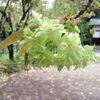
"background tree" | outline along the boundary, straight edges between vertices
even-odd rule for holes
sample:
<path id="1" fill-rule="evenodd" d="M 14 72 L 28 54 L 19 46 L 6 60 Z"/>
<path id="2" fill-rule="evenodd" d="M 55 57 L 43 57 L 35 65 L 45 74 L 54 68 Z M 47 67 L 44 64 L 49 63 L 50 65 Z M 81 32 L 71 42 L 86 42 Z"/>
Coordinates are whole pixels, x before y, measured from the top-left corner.
<path id="1" fill-rule="evenodd" d="M 38 5 L 39 1 L 40 0 L 1 0 L 0 3 L 0 33 L 2 37 L 3 40 L 13 32 L 19 29 L 20 26 L 25 27 L 26 24 L 27 26 L 27 22 L 29 18 L 29 17 L 31 14 L 30 15 L 30 11 L 32 8 L 34 3 L 34 8 L 35 10 Z M 14 58 L 14 49 L 13 44 L 9 46 L 8 45 L 9 57 L 12 61 Z"/>

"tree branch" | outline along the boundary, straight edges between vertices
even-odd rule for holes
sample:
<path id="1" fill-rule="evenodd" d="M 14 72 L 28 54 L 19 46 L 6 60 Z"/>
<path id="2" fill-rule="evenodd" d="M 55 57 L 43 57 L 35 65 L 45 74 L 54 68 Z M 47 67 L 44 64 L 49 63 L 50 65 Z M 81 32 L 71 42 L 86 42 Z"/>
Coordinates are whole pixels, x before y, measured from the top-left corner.
<path id="1" fill-rule="evenodd" d="M 3 25 L 2 26 L 3 17 L 6 17 L 6 11 L 9 5 L 10 0 L 8 0 L 6 4 L 6 6 L 4 10 L 0 10 L 0 11 L 2 15 L 0 22 L 0 29 L 1 29 Z"/>
<path id="2" fill-rule="evenodd" d="M 91 5 L 93 1 L 94 0 L 89 0 L 88 4 L 86 6 L 85 4 L 84 10 L 83 8 L 80 12 L 79 10 L 79 13 L 72 17 L 71 19 L 77 19 L 78 18 L 82 15 L 83 15 L 86 10 L 87 12 L 87 10 Z"/>
<path id="3" fill-rule="evenodd" d="M 32 7 L 32 3 L 31 2 L 30 7 L 28 3 L 28 7 L 25 12 L 25 4 L 23 7 L 22 5 L 23 9 L 23 14 L 20 20 L 20 22 L 24 20 L 27 14 Z M 22 0 L 22 1 L 23 1 L 24 0 Z"/>
<path id="4" fill-rule="evenodd" d="M 6 6 L 4 10 L 4 13 L 6 11 L 9 5 L 10 0 L 8 0 L 6 4 Z"/>

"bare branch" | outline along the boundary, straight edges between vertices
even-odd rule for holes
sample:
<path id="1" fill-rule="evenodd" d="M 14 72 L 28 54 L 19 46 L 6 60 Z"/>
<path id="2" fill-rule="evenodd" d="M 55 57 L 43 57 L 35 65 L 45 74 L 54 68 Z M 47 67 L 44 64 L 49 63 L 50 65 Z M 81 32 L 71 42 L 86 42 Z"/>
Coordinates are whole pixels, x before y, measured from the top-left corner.
<path id="1" fill-rule="evenodd" d="M 84 9 L 83 9 L 80 11 L 78 11 L 80 12 L 73 17 L 70 19 L 76 19 L 80 17 L 80 16 L 84 14 L 85 10 L 86 12 L 87 10 L 91 5 L 93 1 L 94 0 L 89 0 L 89 1 L 87 5 L 85 5 Z"/>
<path id="2" fill-rule="evenodd" d="M 29 6 L 29 3 L 26 4 L 28 4 L 28 8 L 26 10 L 25 8 L 26 6 L 24 5 L 26 5 L 23 1 L 25 0 L 22 0 L 22 6 L 23 4 L 22 8 L 23 6 L 22 10 L 23 8 L 23 14 L 20 20 L 20 23 L 25 19 L 27 14 L 28 14 L 29 10 L 31 9 L 33 4 L 31 2 Z"/>
<path id="3" fill-rule="evenodd" d="M 9 5 L 10 0 L 8 0 L 6 4 L 6 6 L 4 10 L 4 13 L 6 11 Z"/>

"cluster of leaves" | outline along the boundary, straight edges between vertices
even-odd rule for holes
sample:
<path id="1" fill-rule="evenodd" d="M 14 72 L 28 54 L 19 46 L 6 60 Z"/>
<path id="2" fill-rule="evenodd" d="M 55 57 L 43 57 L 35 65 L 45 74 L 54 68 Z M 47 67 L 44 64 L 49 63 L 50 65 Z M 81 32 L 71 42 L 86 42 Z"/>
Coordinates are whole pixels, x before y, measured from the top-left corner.
<path id="1" fill-rule="evenodd" d="M 28 55 L 28 57 L 29 63 L 33 64 L 34 68 L 39 68 L 46 67 L 55 66 L 60 70 L 65 66 L 69 69 L 74 66 L 74 68 L 76 68 L 85 67 L 88 63 L 90 60 L 94 60 L 95 59 L 94 54 L 92 51 L 93 49 L 93 47 L 89 46 L 84 46 L 84 48 L 81 44 L 80 38 L 77 30 L 76 26 L 71 27 L 69 25 L 70 33 L 69 30 L 65 29 L 63 24 L 60 24 L 59 20 L 55 19 L 48 19 L 47 17 L 43 17 L 40 15 L 34 12 L 32 19 L 29 22 L 29 23 L 38 25 L 38 29 L 37 27 L 36 29 L 31 31 L 28 27 L 24 29 L 24 39 L 21 44 L 20 47 L 19 53 L 22 55 L 24 55 L 26 52 Z M 72 33 L 71 31 L 72 28 Z"/>

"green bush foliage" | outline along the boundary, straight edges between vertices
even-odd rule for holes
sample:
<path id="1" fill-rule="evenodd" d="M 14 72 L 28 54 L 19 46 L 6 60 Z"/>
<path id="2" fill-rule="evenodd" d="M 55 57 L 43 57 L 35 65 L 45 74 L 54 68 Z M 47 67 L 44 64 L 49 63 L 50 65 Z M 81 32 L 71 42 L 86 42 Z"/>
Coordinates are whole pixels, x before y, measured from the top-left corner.
<path id="1" fill-rule="evenodd" d="M 46 67 L 55 66 L 60 70 L 65 66 L 69 69 L 73 66 L 75 67 L 73 68 L 78 68 L 87 66 L 88 62 L 91 60 L 95 59 L 94 54 L 92 51 L 93 49 L 93 47 L 87 45 L 83 47 L 81 44 L 80 38 L 78 32 L 79 31 L 77 27 L 78 26 L 72 26 L 71 28 L 70 23 L 71 22 L 67 23 L 67 27 L 69 24 L 69 27 L 70 31 L 64 28 L 65 26 L 62 24 L 60 24 L 60 21 L 56 19 L 48 19 L 47 17 L 43 17 L 40 15 L 34 12 L 32 19 L 28 22 L 34 25 L 34 23 L 38 25 L 38 29 L 37 27 L 34 31 L 31 31 L 27 26 L 24 30 L 24 39 L 21 44 L 20 48 L 19 53 L 23 55 L 26 53 L 28 54 L 28 57 L 29 63 L 33 64 L 34 68 L 39 68 Z M 24 50 L 23 48 L 24 46 Z"/>

